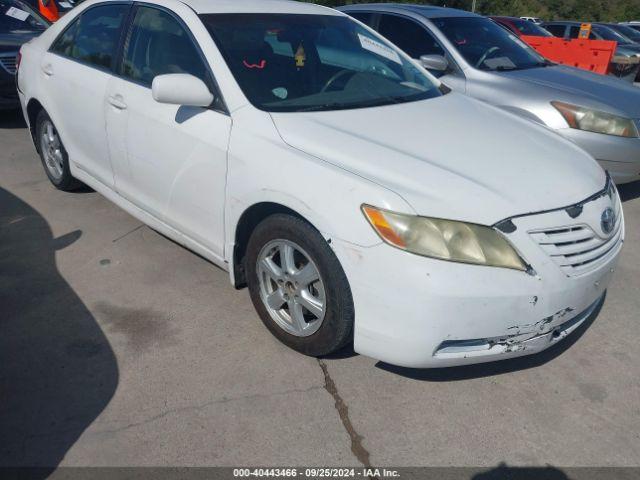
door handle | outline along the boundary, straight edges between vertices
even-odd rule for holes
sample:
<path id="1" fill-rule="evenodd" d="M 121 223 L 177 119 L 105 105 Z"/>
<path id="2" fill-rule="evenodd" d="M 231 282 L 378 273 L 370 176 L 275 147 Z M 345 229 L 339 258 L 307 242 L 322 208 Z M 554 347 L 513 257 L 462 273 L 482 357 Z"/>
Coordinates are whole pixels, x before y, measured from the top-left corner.
<path id="1" fill-rule="evenodd" d="M 52 76 L 53 74 L 53 68 L 51 64 L 46 64 L 42 66 L 42 72 L 47 76 Z"/>
<path id="2" fill-rule="evenodd" d="M 119 110 L 124 110 L 128 107 L 127 106 L 123 99 L 121 95 L 114 95 L 116 96 L 111 96 L 108 98 L 108 102 L 115 108 Z"/>

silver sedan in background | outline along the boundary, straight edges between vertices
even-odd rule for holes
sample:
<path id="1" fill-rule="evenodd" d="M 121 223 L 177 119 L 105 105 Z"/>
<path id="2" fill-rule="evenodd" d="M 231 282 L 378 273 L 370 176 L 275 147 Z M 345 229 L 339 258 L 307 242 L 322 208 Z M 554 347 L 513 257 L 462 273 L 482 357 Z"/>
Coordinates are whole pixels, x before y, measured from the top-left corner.
<path id="1" fill-rule="evenodd" d="M 552 63 L 546 60 L 514 35 L 487 18 L 460 10 L 420 5 L 394 4 L 358 4 L 338 8 L 342 11 L 369 25 L 405 51 L 443 81 L 449 87 L 546 126 L 577 144 L 592 155 L 612 176 L 618 184 L 640 179 L 640 90 L 622 80 Z"/>

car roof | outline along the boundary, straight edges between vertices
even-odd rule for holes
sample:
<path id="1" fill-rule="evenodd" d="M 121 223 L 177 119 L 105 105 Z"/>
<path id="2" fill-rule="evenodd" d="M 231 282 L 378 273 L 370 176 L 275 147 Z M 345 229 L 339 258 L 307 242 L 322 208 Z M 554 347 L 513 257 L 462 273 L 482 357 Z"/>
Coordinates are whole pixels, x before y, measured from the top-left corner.
<path id="1" fill-rule="evenodd" d="M 313 4 L 290 0 L 180 0 L 199 14 L 224 13 L 268 13 L 291 14 L 332 15 L 342 15 L 335 10 L 325 7 Z"/>
<path id="2" fill-rule="evenodd" d="M 549 25 L 572 25 L 570 26 L 577 25 L 581 25 L 584 23 L 589 23 L 594 24 L 594 22 L 589 22 L 569 21 L 546 21 L 548 22 L 543 22 L 544 24 Z"/>
<path id="3" fill-rule="evenodd" d="M 518 21 L 522 22 L 525 21 L 526 21 L 519 17 L 503 16 L 489 16 L 489 18 L 499 20 Z"/>
<path id="4" fill-rule="evenodd" d="M 425 5 L 390 3 L 383 3 L 361 4 L 359 3 L 337 8 L 338 10 L 345 11 L 356 11 L 360 10 L 373 11 L 390 11 L 399 12 L 404 11 L 419 15 L 425 18 L 438 18 L 461 17 L 482 17 L 474 13 L 462 10 L 450 8 Z"/>

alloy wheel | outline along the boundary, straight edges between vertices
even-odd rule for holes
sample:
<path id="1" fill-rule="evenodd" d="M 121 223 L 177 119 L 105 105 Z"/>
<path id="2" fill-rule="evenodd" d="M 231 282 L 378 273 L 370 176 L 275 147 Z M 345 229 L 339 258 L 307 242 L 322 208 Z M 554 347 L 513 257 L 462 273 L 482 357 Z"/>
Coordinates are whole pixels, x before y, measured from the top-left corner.
<path id="1" fill-rule="evenodd" d="M 270 242 L 262 248 L 257 260 L 257 270 L 260 289 L 260 296 L 269 314 L 280 327 L 292 335 L 300 337 L 306 337 L 316 333 L 321 326 L 325 316 L 327 303 L 324 284 L 318 269 L 307 253 L 297 244 L 288 240 L 278 239 Z"/>
<path id="2" fill-rule="evenodd" d="M 42 123 L 40 145 L 46 168 L 50 174 L 55 180 L 59 180 L 63 177 L 64 171 L 64 159 L 61 141 L 55 128 L 50 120 L 46 120 Z"/>

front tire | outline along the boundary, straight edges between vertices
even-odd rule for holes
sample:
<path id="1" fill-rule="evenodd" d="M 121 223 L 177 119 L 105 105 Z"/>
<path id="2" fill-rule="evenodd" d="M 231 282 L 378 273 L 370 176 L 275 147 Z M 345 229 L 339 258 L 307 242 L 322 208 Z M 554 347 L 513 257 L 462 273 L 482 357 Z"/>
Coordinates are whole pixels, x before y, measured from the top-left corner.
<path id="1" fill-rule="evenodd" d="M 41 110 L 38 115 L 36 121 L 36 139 L 38 147 L 38 151 L 46 174 L 53 185 L 58 189 L 64 191 L 70 191 L 77 190 L 83 184 L 73 177 L 70 171 L 68 154 L 51 119 L 45 111 Z"/>
<path id="2" fill-rule="evenodd" d="M 309 356 L 323 356 L 336 352 L 353 339 L 354 307 L 349 283 L 339 261 L 322 235 L 304 220 L 291 215 L 276 214 L 267 218 L 255 228 L 249 241 L 246 258 L 247 281 L 252 301 L 265 326 L 284 344 L 297 351 Z"/>

